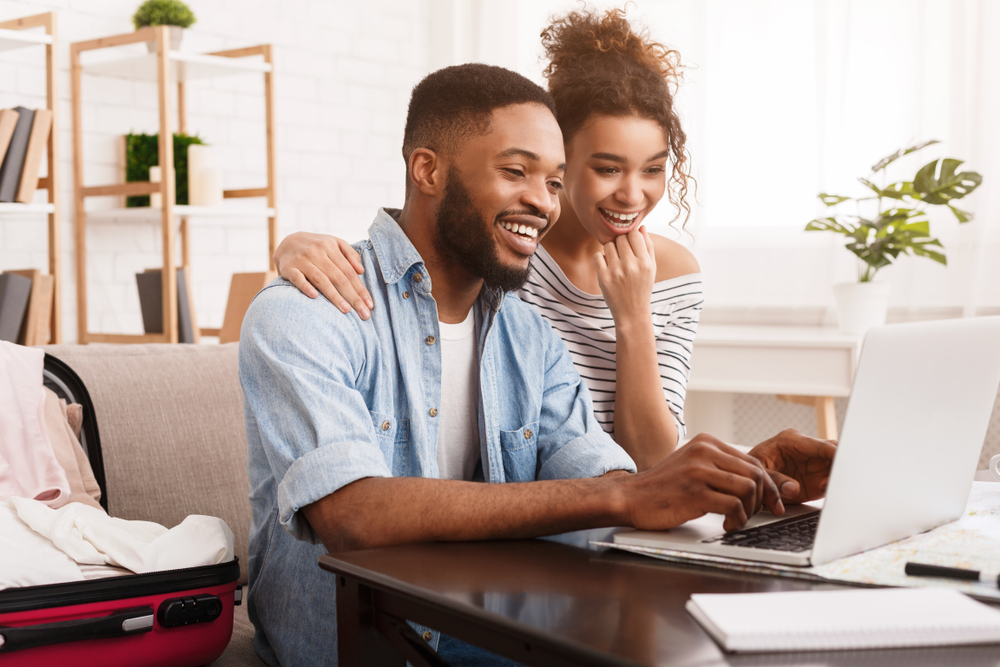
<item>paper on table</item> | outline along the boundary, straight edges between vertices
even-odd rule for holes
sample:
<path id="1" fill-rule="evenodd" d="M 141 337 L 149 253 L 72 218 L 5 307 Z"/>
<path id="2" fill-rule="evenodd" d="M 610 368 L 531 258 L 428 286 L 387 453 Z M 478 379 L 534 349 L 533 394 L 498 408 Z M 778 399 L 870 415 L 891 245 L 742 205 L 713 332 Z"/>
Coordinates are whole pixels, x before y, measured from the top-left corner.
<path id="1" fill-rule="evenodd" d="M 751 652 L 862 649 L 1000 643 L 1000 611 L 974 601 L 956 591 L 944 589 L 879 589 L 871 590 L 808 591 L 730 594 L 693 594 L 685 607 L 726 651 Z"/>

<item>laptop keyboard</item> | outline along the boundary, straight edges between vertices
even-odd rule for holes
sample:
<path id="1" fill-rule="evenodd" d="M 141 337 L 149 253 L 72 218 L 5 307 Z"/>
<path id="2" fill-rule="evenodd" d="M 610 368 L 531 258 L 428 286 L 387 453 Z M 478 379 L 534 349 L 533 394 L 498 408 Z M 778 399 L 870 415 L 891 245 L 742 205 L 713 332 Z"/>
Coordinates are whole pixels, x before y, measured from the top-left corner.
<path id="1" fill-rule="evenodd" d="M 718 542 L 727 545 L 783 551 L 800 552 L 810 549 L 814 541 L 820 513 L 815 513 L 783 520 L 753 528 L 734 531 L 704 541 L 707 542 Z"/>

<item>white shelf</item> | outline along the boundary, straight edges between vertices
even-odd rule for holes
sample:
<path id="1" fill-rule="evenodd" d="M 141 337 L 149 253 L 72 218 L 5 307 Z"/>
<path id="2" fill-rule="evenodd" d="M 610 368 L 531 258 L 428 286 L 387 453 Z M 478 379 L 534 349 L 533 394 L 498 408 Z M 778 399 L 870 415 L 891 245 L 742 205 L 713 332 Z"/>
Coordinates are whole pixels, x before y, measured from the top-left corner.
<path id="1" fill-rule="evenodd" d="M 175 219 L 185 216 L 203 218 L 271 218 L 275 216 L 275 209 L 270 207 L 224 206 L 213 207 L 178 205 L 174 208 Z M 87 211 L 87 219 L 94 222 L 109 221 L 138 221 L 159 222 L 161 218 L 161 209 L 148 207 L 131 207 L 91 211 Z"/>
<path id="2" fill-rule="evenodd" d="M 52 44 L 52 37 L 44 33 L 14 30 L 0 29 L 0 51 L 10 50 L 20 48 L 37 45 L 47 45 Z"/>
<path id="3" fill-rule="evenodd" d="M 0 203 L 0 215 L 6 215 L 43 214 L 54 213 L 55 209 L 55 205 L 48 203 L 34 203 L 30 204 L 14 203 Z"/>
<path id="4" fill-rule="evenodd" d="M 184 82 L 200 79 L 248 73 L 264 73 L 273 71 L 271 64 L 255 59 L 226 57 L 176 51 L 169 51 L 168 56 L 171 68 L 171 77 L 174 82 Z M 157 53 L 148 53 L 119 59 L 94 61 L 82 64 L 82 71 L 87 74 L 110 76 L 144 80 L 157 80 Z"/>

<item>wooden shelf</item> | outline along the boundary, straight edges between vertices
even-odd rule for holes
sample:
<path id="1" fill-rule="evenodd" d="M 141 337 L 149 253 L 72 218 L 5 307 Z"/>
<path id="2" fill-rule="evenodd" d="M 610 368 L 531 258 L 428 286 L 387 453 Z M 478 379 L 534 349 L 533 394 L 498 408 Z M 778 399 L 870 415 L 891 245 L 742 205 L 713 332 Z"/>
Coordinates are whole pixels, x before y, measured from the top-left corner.
<path id="1" fill-rule="evenodd" d="M 256 74 L 269 73 L 273 70 L 271 64 L 267 62 L 176 51 L 168 51 L 167 56 L 171 71 L 170 77 L 175 83 L 189 82 L 194 80 L 249 73 Z M 121 58 L 82 63 L 82 72 L 87 74 L 153 81 L 158 80 L 157 53 L 149 53 Z"/>
<path id="2" fill-rule="evenodd" d="M 70 72 L 74 149 L 74 179 L 78 330 L 80 342 L 152 342 L 149 336 L 124 336 L 89 333 L 87 321 L 87 267 L 86 228 L 89 221 L 147 221 L 160 225 L 162 232 L 163 267 L 191 267 L 190 222 L 193 218 L 265 219 L 267 227 L 267 262 L 271 270 L 277 241 L 276 183 L 272 46 L 261 45 L 206 54 L 178 52 L 169 49 L 169 33 L 166 26 L 145 27 L 134 32 L 73 43 L 70 47 Z M 187 133 L 186 106 L 186 81 L 242 74 L 262 75 L 264 85 L 265 135 L 267 180 L 266 187 L 223 191 L 225 199 L 263 198 L 263 204 L 204 207 L 167 205 L 163 208 L 124 208 L 88 211 L 85 202 L 92 197 L 147 195 L 158 194 L 164 204 L 177 200 L 174 179 L 164 179 L 162 183 L 133 182 L 84 187 L 84 162 L 82 78 L 83 74 L 146 80 L 156 83 L 159 121 L 158 163 L 165 174 L 174 173 L 173 132 Z M 179 339 L 178 304 L 176 271 L 165 270 L 162 282 L 162 342 L 177 343 Z M 94 60 L 91 54 L 119 47 L 139 48 L 154 43 L 157 52 Z M 189 295 L 192 322 L 198 339 L 193 300 Z M 176 251 L 178 236 L 180 241 L 180 258 Z M 172 124 L 175 107 L 177 124 Z"/>
<path id="3" fill-rule="evenodd" d="M 272 207 L 238 207 L 222 206 L 214 207 L 175 205 L 173 209 L 175 217 L 209 218 L 274 218 L 277 211 Z M 145 207 L 130 207 L 90 211 L 86 213 L 89 222 L 123 221 L 161 223 L 162 213 L 160 208 Z"/>
<path id="4" fill-rule="evenodd" d="M 17 215 L 40 214 L 48 214 L 55 213 L 55 205 L 48 203 L 34 203 L 30 204 L 12 203 L 0 203 L 0 215 Z"/>
<path id="5" fill-rule="evenodd" d="M 16 30 L 0 29 L 0 51 L 4 51 L 38 45 L 53 45 L 53 40 L 51 35 L 44 33 L 29 33 Z"/>
<path id="6" fill-rule="evenodd" d="M 14 217 L 43 215 L 47 217 L 48 274 L 52 277 L 53 286 L 49 332 L 49 341 L 53 344 L 62 344 L 62 273 L 60 224 L 61 202 L 60 157 L 59 147 L 60 127 L 58 76 L 58 45 L 57 16 L 54 11 L 35 15 L 0 21 L 0 51 L 36 46 L 44 46 L 46 107 L 52 114 L 46 153 L 48 176 L 39 179 L 38 188 L 46 190 L 47 203 L 0 203 L 0 217 Z"/>

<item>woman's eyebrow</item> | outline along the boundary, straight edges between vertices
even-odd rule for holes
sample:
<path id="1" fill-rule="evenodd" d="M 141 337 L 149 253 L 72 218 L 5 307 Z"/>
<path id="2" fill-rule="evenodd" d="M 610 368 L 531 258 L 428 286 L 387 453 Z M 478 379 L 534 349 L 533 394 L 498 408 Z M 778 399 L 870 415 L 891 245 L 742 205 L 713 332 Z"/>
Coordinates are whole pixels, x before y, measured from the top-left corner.
<path id="1" fill-rule="evenodd" d="M 626 163 L 627 161 L 624 157 L 608 153 L 599 152 L 591 155 L 591 158 L 605 160 L 620 163 Z M 646 162 L 654 161 L 669 156 L 672 151 L 668 148 L 654 155 L 646 160 Z"/>

